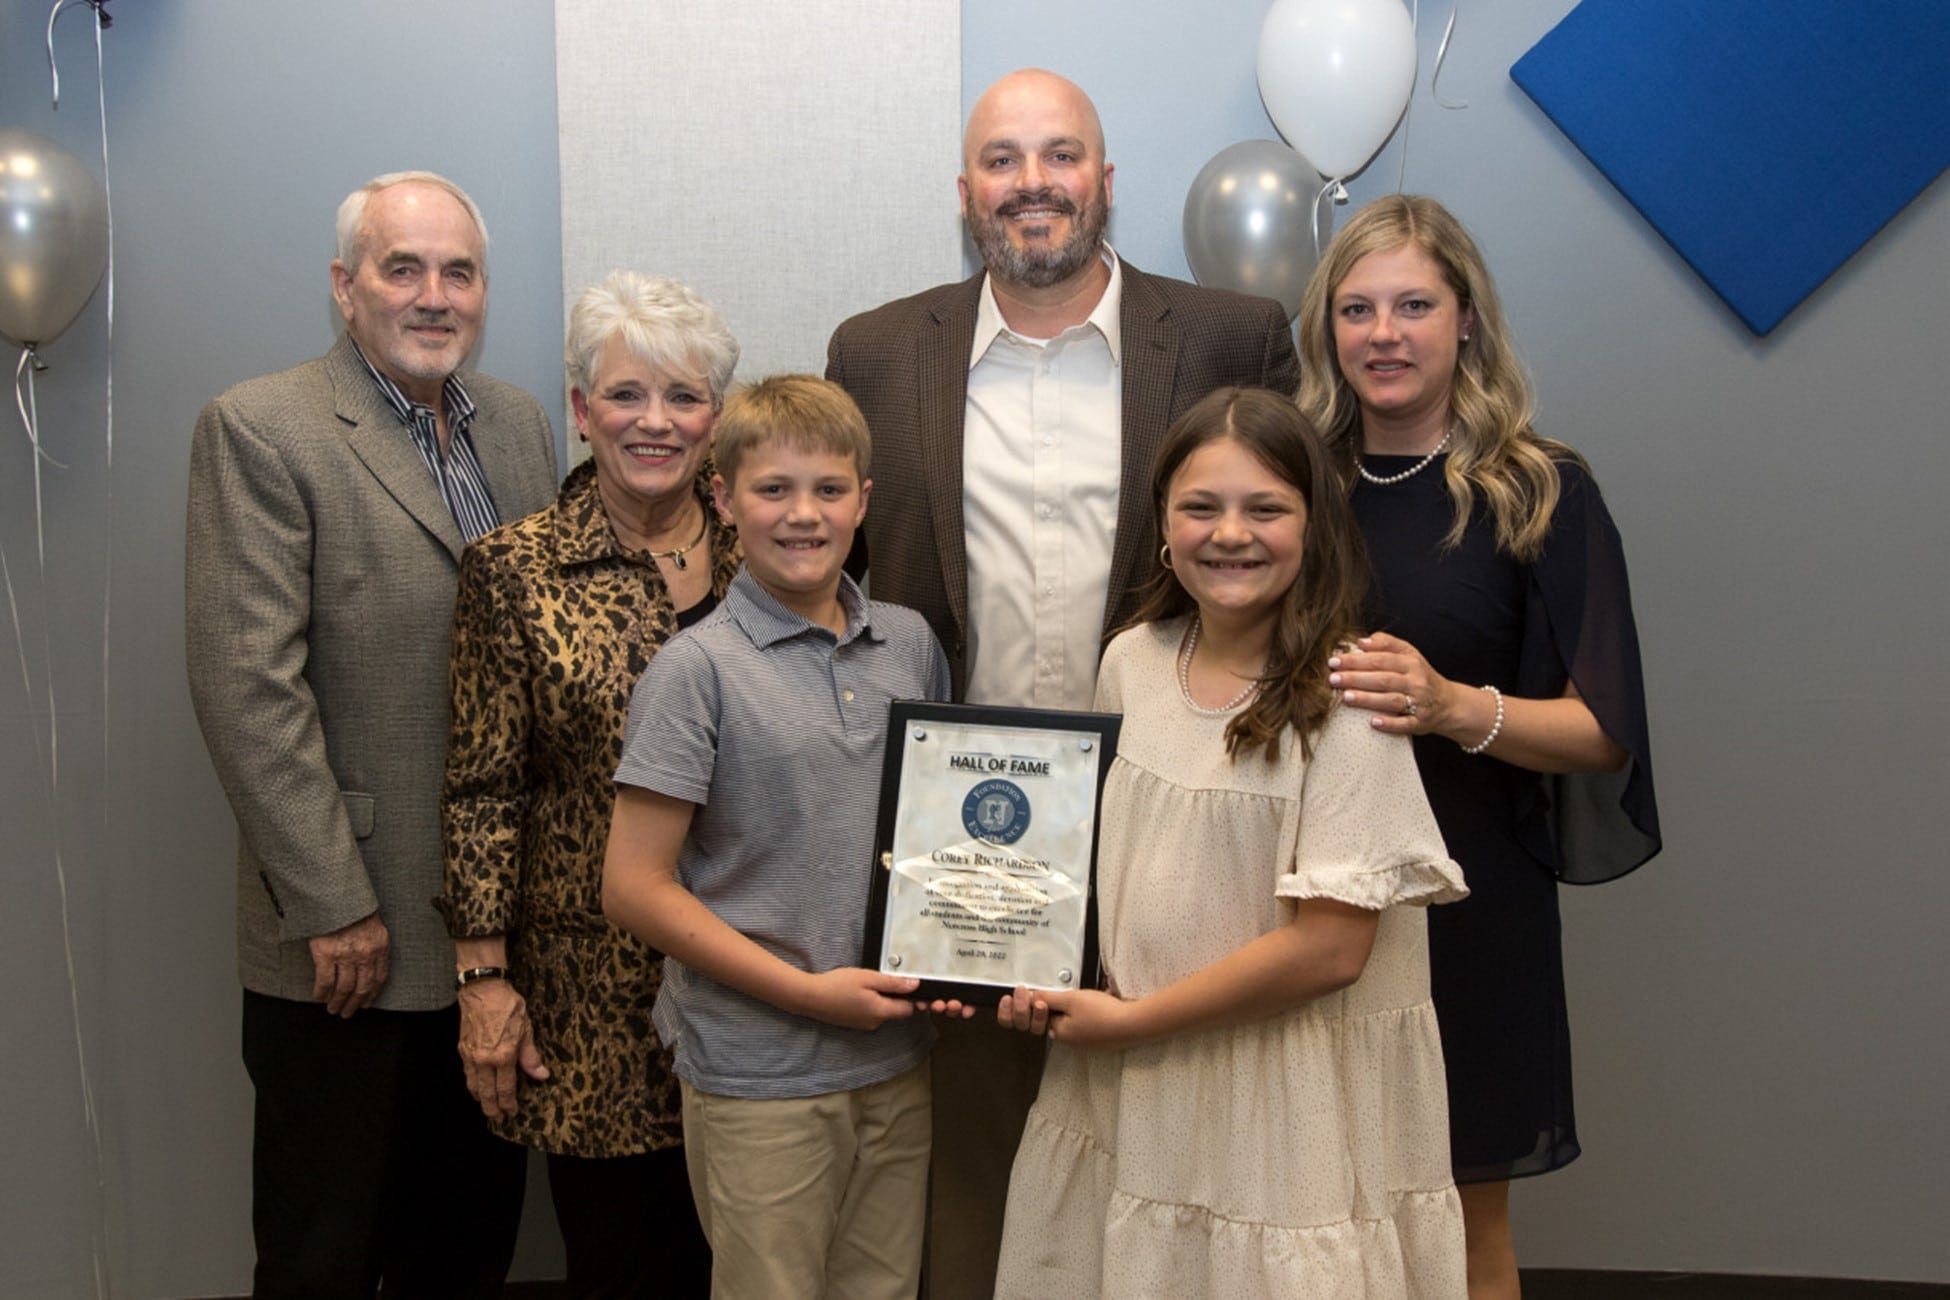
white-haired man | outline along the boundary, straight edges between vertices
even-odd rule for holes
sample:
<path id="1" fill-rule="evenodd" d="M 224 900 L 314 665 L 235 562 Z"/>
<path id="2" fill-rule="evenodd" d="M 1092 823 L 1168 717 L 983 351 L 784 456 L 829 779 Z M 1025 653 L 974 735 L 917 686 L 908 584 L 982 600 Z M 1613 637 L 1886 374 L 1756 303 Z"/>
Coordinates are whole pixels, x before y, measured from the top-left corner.
<path id="1" fill-rule="evenodd" d="M 486 310 L 487 236 L 477 207 L 455 184 L 428 172 L 379 176 L 342 204 L 330 284 L 346 329 L 325 357 L 233 387 L 204 409 L 193 435 L 187 534 L 187 658 L 195 711 L 239 827 L 237 917 L 245 1063 L 254 1085 L 253 1213 L 256 1297 L 368 1296 L 466 1297 L 498 1295 L 519 1220 L 525 1151 L 489 1135 L 456 1056 L 455 949 L 430 901 L 441 889 L 440 800 L 448 726 L 448 652 L 459 556 L 469 539 L 548 504 L 557 478 L 552 426 L 532 395 L 461 367 L 477 339 Z"/>

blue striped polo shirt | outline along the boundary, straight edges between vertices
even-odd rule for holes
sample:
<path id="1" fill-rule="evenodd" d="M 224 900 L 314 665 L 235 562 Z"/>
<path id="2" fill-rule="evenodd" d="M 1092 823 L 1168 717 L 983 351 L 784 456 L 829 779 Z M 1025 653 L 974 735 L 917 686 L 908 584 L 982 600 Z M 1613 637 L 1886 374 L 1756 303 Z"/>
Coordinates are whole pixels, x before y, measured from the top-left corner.
<path id="1" fill-rule="evenodd" d="M 860 962 L 889 705 L 896 698 L 945 700 L 950 690 L 946 658 L 920 615 L 905 607 L 867 600 L 849 577 L 841 582 L 847 629 L 841 637 L 785 608 L 746 569 L 740 569 L 714 613 L 664 644 L 635 689 L 616 781 L 698 804 L 677 864 L 682 884 L 720 918 L 791 965 L 814 973 Z M 742 1098 L 808 1097 L 858 1088 L 893 1078 L 925 1059 L 935 1032 L 926 1015 L 889 1022 L 870 1032 L 844 1028 L 795 1015 L 719 983 L 669 958 L 653 1017 L 658 1033 L 674 1051 L 676 1073 L 703 1092 Z"/>

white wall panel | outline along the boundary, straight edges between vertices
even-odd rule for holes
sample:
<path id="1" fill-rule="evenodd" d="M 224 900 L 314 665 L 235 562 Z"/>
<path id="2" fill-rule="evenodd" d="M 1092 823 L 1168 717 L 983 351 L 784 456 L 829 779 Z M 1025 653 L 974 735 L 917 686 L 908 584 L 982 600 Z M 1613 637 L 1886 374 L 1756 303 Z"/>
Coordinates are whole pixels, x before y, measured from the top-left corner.
<path id="1" fill-rule="evenodd" d="M 846 315 L 961 275 L 960 221 L 954 185 L 960 136 L 960 5 L 953 0 L 749 0 L 736 4 L 556 0 L 564 303 L 616 266 L 669 275 L 692 285 L 721 309 L 743 348 L 741 380 L 783 370 L 823 370 L 826 338 Z"/>

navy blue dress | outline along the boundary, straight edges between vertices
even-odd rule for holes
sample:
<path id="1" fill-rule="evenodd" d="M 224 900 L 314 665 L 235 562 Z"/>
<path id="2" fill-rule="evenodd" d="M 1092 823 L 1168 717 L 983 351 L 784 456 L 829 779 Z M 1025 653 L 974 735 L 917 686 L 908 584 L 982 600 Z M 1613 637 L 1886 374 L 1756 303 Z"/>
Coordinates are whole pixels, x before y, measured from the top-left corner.
<path id="1" fill-rule="evenodd" d="M 1493 520 L 1480 505 L 1457 547 L 1442 546 L 1454 513 L 1443 479 L 1444 456 L 1407 481 L 1384 487 L 1358 481 L 1351 499 L 1372 560 L 1371 625 L 1412 643 L 1442 676 L 1472 686 L 1488 683 L 1518 697 L 1555 698 L 1571 680 L 1608 734 L 1633 756 L 1621 773 L 1556 777 L 1525 771 L 1435 736 L 1416 736 L 1414 747 L 1425 789 L 1451 856 L 1462 865 L 1471 897 L 1429 912 L 1431 972 L 1449 1085 L 1452 1161 L 1458 1183 L 1495 1181 L 1548 1172 L 1578 1157 L 1556 882 L 1595 883 L 1627 873 L 1660 849 L 1639 655 L 1622 547 L 1595 483 L 1578 462 L 1559 462 L 1562 491 L 1542 556 L 1521 564 L 1496 551 Z M 1417 458 L 1368 455 L 1363 462 L 1378 477 L 1408 469 Z"/>

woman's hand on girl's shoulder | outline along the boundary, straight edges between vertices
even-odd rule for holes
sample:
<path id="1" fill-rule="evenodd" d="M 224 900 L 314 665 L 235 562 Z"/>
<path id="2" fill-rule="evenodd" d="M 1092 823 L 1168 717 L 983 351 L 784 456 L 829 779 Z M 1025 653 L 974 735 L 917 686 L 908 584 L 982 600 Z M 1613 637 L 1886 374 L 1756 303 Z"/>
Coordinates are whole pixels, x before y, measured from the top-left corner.
<path id="1" fill-rule="evenodd" d="M 1377 730 L 1406 735 L 1447 734 L 1452 728 L 1456 685 L 1436 672 L 1413 644 L 1385 633 L 1377 632 L 1358 639 L 1355 647 L 1338 652 L 1329 659 L 1329 683 L 1346 705 L 1375 713 L 1372 724 Z"/>

